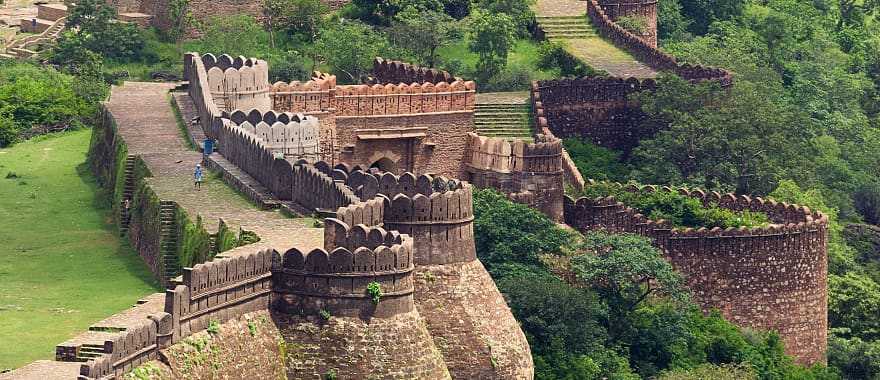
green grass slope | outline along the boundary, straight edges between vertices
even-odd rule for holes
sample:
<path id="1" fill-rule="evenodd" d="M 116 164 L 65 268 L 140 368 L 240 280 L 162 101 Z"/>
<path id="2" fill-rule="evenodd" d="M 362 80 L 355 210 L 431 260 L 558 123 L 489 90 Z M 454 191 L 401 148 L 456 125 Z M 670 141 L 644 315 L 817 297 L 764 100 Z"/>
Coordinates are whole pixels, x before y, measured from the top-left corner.
<path id="1" fill-rule="evenodd" d="M 97 196 L 97 186 L 85 163 L 90 134 L 88 129 L 25 142 L 8 149 L 0 149 L 0 343 L 0 369 L 20 366 L 32 360 L 52 357 L 55 345 L 84 330 L 91 324 L 130 306 L 140 297 L 160 290 L 146 267 L 134 251 L 114 233 L 107 206 Z"/>

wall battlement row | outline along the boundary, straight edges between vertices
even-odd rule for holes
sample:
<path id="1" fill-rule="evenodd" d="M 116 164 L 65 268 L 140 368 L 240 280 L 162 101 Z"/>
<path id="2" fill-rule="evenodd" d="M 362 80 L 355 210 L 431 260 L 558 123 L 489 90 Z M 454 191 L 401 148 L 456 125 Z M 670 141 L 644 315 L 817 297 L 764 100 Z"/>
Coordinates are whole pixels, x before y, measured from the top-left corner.
<path id="1" fill-rule="evenodd" d="M 645 21 L 645 29 L 639 37 L 649 45 L 656 48 L 658 40 L 657 31 L 657 16 L 658 18 L 657 0 L 599 0 L 603 10 L 612 20 L 617 20 L 622 17 L 637 17 Z"/>
<path id="2" fill-rule="evenodd" d="M 456 77 L 445 71 L 420 66 L 398 61 L 388 60 L 378 57 L 374 61 L 372 72 L 373 79 L 378 83 L 422 83 L 426 82 L 431 83 L 462 81 L 461 78 Z"/>
<path id="3" fill-rule="evenodd" d="M 308 315 L 317 315 L 322 311 L 329 312 L 333 315 L 358 317 L 369 316 L 382 318 L 414 310 L 412 274 L 414 267 L 412 239 L 408 236 L 386 231 L 382 227 L 351 226 L 337 219 L 325 219 L 325 248 L 305 253 L 293 248 L 286 252 L 280 265 L 276 264 L 275 274 L 281 276 L 275 284 L 276 301 L 275 306 L 282 310 Z M 375 302 L 367 289 L 370 283 L 377 283 L 382 292 L 380 302 Z"/>
<path id="4" fill-rule="evenodd" d="M 562 141 L 551 135 L 537 134 L 534 143 L 527 143 L 521 140 L 512 142 L 502 138 L 485 137 L 470 133 L 469 138 L 468 151 L 466 159 L 468 167 L 469 179 L 475 186 L 494 188 L 508 195 L 511 200 L 524 204 L 541 211 L 557 222 L 563 219 L 562 197 L 564 193 L 564 166 Z"/>
<path id="5" fill-rule="evenodd" d="M 223 110 L 246 109 L 256 108 L 267 112 L 272 104 L 269 96 L 268 65 L 263 60 L 260 64 L 238 68 L 230 67 L 222 70 L 219 65 L 207 69 L 208 82 L 213 101 Z"/>
<path id="6" fill-rule="evenodd" d="M 652 220 L 610 197 L 595 199 L 565 199 L 565 222 L 581 231 L 600 229 L 618 233 L 634 233 L 648 237 L 684 277 L 696 300 L 705 310 L 718 309 L 729 320 L 741 326 L 777 331 L 785 343 L 787 353 L 796 357 L 799 363 L 809 364 L 823 361 L 827 342 L 827 216 L 804 207 L 757 198 L 697 190 L 630 186 L 627 191 L 649 192 L 658 191 L 676 192 L 730 209 L 765 212 L 771 220 L 771 225 L 752 228 L 683 228 L 674 228 L 664 220 Z"/>
<path id="7" fill-rule="evenodd" d="M 562 140 L 554 139 L 544 142 L 527 143 L 522 140 L 516 140 L 512 142 L 506 139 L 481 136 L 469 132 L 468 155 L 469 165 L 475 169 L 488 170 L 499 173 L 524 172 L 554 173 L 561 170 Z"/>
<path id="8" fill-rule="evenodd" d="M 672 55 L 660 50 L 653 44 L 623 28 L 614 21 L 613 17 L 609 16 L 600 4 L 599 0 L 587 0 L 587 14 L 597 28 L 600 34 L 609 39 L 616 45 L 622 47 L 653 68 L 662 71 L 672 71 L 687 80 L 716 80 L 723 86 L 728 86 L 732 84 L 732 77 L 731 73 L 723 69 L 686 64 L 680 64 Z"/>
<path id="9" fill-rule="evenodd" d="M 220 128 L 231 129 L 243 134 L 242 139 L 258 139 L 265 147 L 273 153 L 279 153 L 286 157 L 297 159 L 304 158 L 314 160 L 318 158 L 320 126 L 317 118 L 309 116 L 282 114 L 272 123 L 261 121 L 254 124 L 249 119 L 237 123 L 233 120 L 219 119 L 224 125 Z M 237 111 L 233 114 L 243 114 L 243 112 Z"/>
<path id="10" fill-rule="evenodd" d="M 335 86 L 335 77 L 329 75 L 328 79 L 314 79 L 305 83 L 293 82 L 288 84 L 281 82 L 276 83 L 271 87 L 270 94 L 273 109 L 278 111 L 303 112 L 330 111 L 337 117 L 354 116 L 366 116 L 399 115 L 473 110 L 475 106 L 475 84 L 471 81 L 436 82 L 387 84 Z"/>

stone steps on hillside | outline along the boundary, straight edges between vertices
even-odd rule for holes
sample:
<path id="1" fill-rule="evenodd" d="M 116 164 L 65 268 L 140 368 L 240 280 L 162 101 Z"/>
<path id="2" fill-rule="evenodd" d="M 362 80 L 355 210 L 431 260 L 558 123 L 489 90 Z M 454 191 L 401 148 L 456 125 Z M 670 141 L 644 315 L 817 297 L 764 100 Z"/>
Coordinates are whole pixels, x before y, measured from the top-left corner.
<path id="1" fill-rule="evenodd" d="M 586 15 L 583 16 L 537 16 L 536 20 L 548 39 L 569 39 L 595 37 L 599 35 L 593 26 L 586 20 Z"/>
<path id="2" fill-rule="evenodd" d="M 476 105 L 474 116 L 474 122 L 477 134 L 483 136 L 513 138 L 526 138 L 531 137 L 533 133 L 531 123 L 531 107 L 529 103 L 485 103 Z"/>

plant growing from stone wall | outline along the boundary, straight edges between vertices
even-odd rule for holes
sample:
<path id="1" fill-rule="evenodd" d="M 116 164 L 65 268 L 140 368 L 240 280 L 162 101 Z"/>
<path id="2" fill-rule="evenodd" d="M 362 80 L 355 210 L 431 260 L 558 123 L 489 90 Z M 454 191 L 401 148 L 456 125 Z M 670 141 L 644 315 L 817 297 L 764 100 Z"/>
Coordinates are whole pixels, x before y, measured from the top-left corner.
<path id="1" fill-rule="evenodd" d="M 180 226 L 180 232 L 178 250 L 178 259 L 181 267 L 191 267 L 198 263 L 205 262 L 213 256 L 210 249 L 210 235 L 204 227 L 201 216 L 198 216 L 194 224 L 187 214 L 181 209 L 177 214 L 177 225 Z"/>
<path id="2" fill-rule="evenodd" d="M 371 299 L 374 304 L 378 304 L 382 296 L 381 285 L 377 282 L 370 282 L 367 286 L 366 290 Z"/>
<path id="3" fill-rule="evenodd" d="M 234 248 L 239 246 L 238 241 L 234 233 L 228 226 L 222 218 L 219 223 L 219 228 L 217 233 L 215 247 L 216 245 L 216 250 L 215 254 Z"/>

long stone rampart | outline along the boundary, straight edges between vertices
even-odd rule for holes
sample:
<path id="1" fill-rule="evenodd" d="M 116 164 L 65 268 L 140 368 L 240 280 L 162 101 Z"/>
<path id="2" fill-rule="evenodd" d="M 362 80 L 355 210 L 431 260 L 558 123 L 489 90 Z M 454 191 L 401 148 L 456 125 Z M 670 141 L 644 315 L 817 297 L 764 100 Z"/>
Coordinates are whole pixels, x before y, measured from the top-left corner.
<path id="1" fill-rule="evenodd" d="M 824 361 L 827 344 L 827 216 L 804 207 L 746 196 L 696 190 L 649 187 L 626 187 L 633 192 L 674 191 L 726 209 L 764 212 L 772 223 L 766 227 L 746 228 L 679 229 L 662 220 L 652 220 L 612 198 L 596 199 L 581 198 L 576 200 L 565 197 L 565 222 L 580 231 L 601 229 L 618 233 L 633 233 L 649 237 L 683 276 L 697 301 L 705 310 L 718 309 L 729 320 L 741 326 L 777 331 L 785 343 L 787 353 L 793 355 L 799 363 L 810 364 Z"/>
<path id="2" fill-rule="evenodd" d="M 587 0 L 587 15 L 599 31 L 601 35 L 611 40 L 616 45 L 624 48 L 641 61 L 659 71 L 672 71 L 685 79 L 693 81 L 704 80 L 716 80 L 723 86 L 728 86 L 732 84 L 732 74 L 723 69 L 685 64 L 679 64 L 673 56 L 660 50 L 653 44 L 625 29 L 613 21 L 613 17 L 608 15 L 600 4 L 599 0 Z"/>
<path id="3" fill-rule="evenodd" d="M 641 34 L 637 35 L 646 43 L 655 48 L 657 47 L 658 38 L 657 31 L 657 16 L 658 18 L 657 0 L 599 0 L 602 9 L 612 20 L 616 21 L 622 17 L 634 17 L 645 21 L 644 28 Z"/>
<path id="4" fill-rule="evenodd" d="M 654 135 L 659 128 L 646 125 L 647 117 L 637 104 L 630 100 L 630 95 L 643 91 L 650 91 L 656 88 L 656 83 L 652 79 L 640 80 L 633 78 L 624 79 L 618 78 L 565 78 L 557 80 L 539 81 L 533 83 L 532 98 L 538 120 L 539 128 L 547 128 L 556 136 L 562 138 L 576 137 L 589 139 L 597 145 L 627 152 L 639 144 L 640 140 Z"/>
<path id="5" fill-rule="evenodd" d="M 331 212 L 341 207 L 361 201 L 344 183 L 338 182 L 317 168 L 304 162 L 300 162 L 293 166 L 292 189 L 292 200 L 309 210 Z"/>

